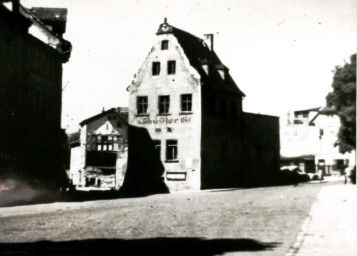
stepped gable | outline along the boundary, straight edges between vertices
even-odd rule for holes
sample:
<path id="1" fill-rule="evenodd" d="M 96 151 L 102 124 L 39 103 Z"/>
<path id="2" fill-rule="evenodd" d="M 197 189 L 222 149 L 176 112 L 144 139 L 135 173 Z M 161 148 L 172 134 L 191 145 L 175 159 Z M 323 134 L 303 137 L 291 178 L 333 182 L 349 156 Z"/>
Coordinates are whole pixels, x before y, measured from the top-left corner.
<path id="1" fill-rule="evenodd" d="M 179 43 L 183 49 L 190 63 L 197 71 L 200 75 L 204 85 L 208 84 L 207 85 L 215 87 L 220 90 L 223 88 L 231 93 L 235 93 L 241 96 L 245 96 L 245 94 L 239 89 L 237 85 L 229 74 L 228 69 L 221 61 L 215 52 L 208 47 L 204 40 L 193 35 L 168 24 L 166 18 L 163 24 L 161 24 L 158 30 L 157 35 L 164 34 L 173 34 L 177 39 Z M 226 69 L 226 79 L 222 79 L 218 72 L 218 69 Z M 203 63 L 209 65 L 209 70 L 208 75 L 202 67 Z"/>

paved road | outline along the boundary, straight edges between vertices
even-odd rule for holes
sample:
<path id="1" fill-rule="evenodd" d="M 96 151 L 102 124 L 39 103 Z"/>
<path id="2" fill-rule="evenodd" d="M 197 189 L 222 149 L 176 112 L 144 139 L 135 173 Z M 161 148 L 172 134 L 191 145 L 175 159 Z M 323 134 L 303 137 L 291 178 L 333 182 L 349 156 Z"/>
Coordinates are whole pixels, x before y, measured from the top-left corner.
<path id="1" fill-rule="evenodd" d="M 293 244 L 320 190 L 325 187 L 335 187 L 328 183 L 302 184 L 304 185 L 248 189 L 218 190 L 193 193 L 185 193 L 166 195 L 157 195 L 140 198 L 94 201 L 78 203 L 58 203 L 16 207 L 0 208 L 0 252 L 23 253 L 50 255 L 123 255 L 123 251 L 130 251 L 129 255 L 253 255 L 286 255 Z"/>

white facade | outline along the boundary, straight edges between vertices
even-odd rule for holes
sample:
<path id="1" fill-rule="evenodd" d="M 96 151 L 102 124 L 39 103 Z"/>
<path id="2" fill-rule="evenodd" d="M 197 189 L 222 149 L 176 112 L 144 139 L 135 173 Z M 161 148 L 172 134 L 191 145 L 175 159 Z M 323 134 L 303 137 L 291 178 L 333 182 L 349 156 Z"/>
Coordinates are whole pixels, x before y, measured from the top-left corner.
<path id="1" fill-rule="evenodd" d="M 118 189 L 122 185 L 126 170 L 127 162 L 127 147 L 128 129 L 127 122 L 117 114 L 115 110 L 110 110 L 81 122 L 80 141 L 80 145 L 71 149 L 71 159 L 69 175 L 73 185 L 81 187 L 88 186 L 88 179 L 96 179 L 93 186 L 91 183 L 90 186 L 105 187 L 111 188 L 114 187 Z M 113 155 L 109 158 L 115 159 L 110 167 L 107 162 L 99 165 L 98 156 L 107 158 L 109 155 Z M 102 175 L 90 174 L 91 171 L 109 170 L 107 169 L 113 169 L 112 174 Z M 96 153 L 101 154 L 96 157 Z M 101 181 L 98 183 L 98 178 Z"/>
<path id="2" fill-rule="evenodd" d="M 326 111 L 326 108 L 322 108 L 303 111 L 295 111 L 291 118 L 286 124 L 282 124 L 280 129 L 281 151 L 281 157 L 284 159 L 312 156 L 317 170 L 321 166 L 326 166 L 326 173 L 332 173 L 343 165 L 355 165 L 355 152 L 347 153 L 343 154 L 339 153 L 339 148 L 334 146 L 335 142 L 337 141 L 337 137 L 340 126 L 340 121 L 338 116 L 331 111 Z"/>
<path id="3" fill-rule="evenodd" d="M 157 37 L 149 54 L 140 68 L 133 83 L 130 87 L 129 116 L 129 124 L 138 127 L 145 127 L 149 133 L 152 140 L 160 144 L 160 158 L 164 166 L 165 171 L 163 174 L 164 181 L 171 191 L 188 189 L 192 189 L 196 190 L 200 189 L 200 176 L 201 114 L 201 87 L 200 76 L 196 70 L 192 67 L 177 39 L 173 34 L 159 34 Z M 159 96 L 169 96 L 169 108 L 168 113 L 159 114 Z M 167 159 L 167 144 L 170 141 L 177 141 L 177 156 L 173 159 Z M 188 111 L 183 111 L 181 97 L 188 94 L 192 96 L 191 101 L 192 109 Z M 138 113 L 138 97 L 147 97 L 147 111 L 144 113 Z M 153 62 L 160 62 L 160 75 L 152 75 L 152 68 Z M 169 61 L 175 61 L 175 73 L 169 74 L 168 69 Z M 168 49 L 161 50 L 161 45 L 163 41 L 168 41 Z"/>

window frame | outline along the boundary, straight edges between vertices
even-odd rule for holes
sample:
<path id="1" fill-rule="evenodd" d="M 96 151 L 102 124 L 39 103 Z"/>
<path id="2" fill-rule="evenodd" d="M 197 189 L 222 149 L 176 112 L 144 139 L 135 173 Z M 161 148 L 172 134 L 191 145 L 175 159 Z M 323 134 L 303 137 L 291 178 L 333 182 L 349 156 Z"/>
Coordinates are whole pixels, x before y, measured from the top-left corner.
<path id="1" fill-rule="evenodd" d="M 160 62 L 154 61 L 156 62 L 152 62 L 152 76 L 159 76 L 160 74 L 161 66 Z"/>
<path id="2" fill-rule="evenodd" d="M 92 143 L 94 144 L 94 150 L 90 150 L 93 151 L 98 151 L 105 152 L 110 151 L 108 152 L 118 151 L 119 145 L 119 138 L 121 137 L 120 135 L 110 134 L 104 135 L 100 134 L 98 135 L 94 135 L 91 142 Z"/>
<path id="3" fill-rule="evenodd" d="M 156 154 L 158 155 L 159 159 L 161 159 L 161 148 L 162 148 L 161 144 L 161 140 L 153 140 L 153 142 Z"/>
<path id="4" fill-rule="evenodd" d="M 178 162 L 178 140 L 170 139 L 168 140 L 166 140 L 165 160 L 165 162 Z"/>
<path id="5" fill-rule="evenodd" d="M 190 94 L 181 94 L 180 97 L 180 103 L 181 113 L 192 113 L 193 101 L 193 97 L 192 93 Z M 185 101 L 184 97 L 185 97 L 188 96 L 191 98 L 189 100 Z M 187 106 L 187 110 L 186 108 Z"/>
<path id="6" fill-rule="evenodd" d="M 136 110 L 138 116 L 143 116 L 148 115 L 148 96 L 137 96 L 136 106 L 137 110 L 137 112 Z M 146 102 L 140 102 L 140 100 L 144 100 L 145 98 Z M 144 111 L 141 111 L 142 110 Z"/>
<path id="7" fill-rule="evenodd" d="M 158 98 L 158 106 L 159 114 L 157 115 L 170 115 L 170 95 L 159 95 Z M 168 102 L 162 102 L 162 99 L 164 99 L 167 98 L 168 100 Z M 161 107 L 163 104 L 163 110 Z"/>
<path id="8" fill-rule="evenodd" d="M 172 75 L 176 73 L 176 61 L 174 60 L 169 60 L 167 63 L 167 73 L 168 75 Z"/>
<path id="9" fill-rule="evenodd" d="M 161 50 L 168 50 L 169 48 L 169 40 L 162 40 L 161 43 Z"/>

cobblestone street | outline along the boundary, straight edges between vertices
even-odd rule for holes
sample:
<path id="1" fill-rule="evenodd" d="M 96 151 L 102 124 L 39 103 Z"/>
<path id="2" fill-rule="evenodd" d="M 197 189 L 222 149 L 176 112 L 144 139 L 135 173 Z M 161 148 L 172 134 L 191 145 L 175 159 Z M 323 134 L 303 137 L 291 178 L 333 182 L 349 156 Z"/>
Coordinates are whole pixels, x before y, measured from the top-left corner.
<path id="1" fill-rule="evenodd" d="M 141 198 L 94 201 L 75 203 L 60 203 L 0 208 L 0 225 L 1 237 L 0 251 L 6 252 L 23 251 L 41 253 L 45 250 L 49 254 L 99 254 L 119 254 L 129 250 L 134 255 L 142 255 L 148 251 L 157 255 L 217 255 L 221 254 L 236 255 L 285 255 L 292 252 L 298 236 L 318 195 L 318 207 L 306 232 L 303 231 L 304 241 L 298 255 L 313 255 L 305 253 L 305 249 L 325 246 L 326 240 L 320 238 L 319 227 L 328 227 L 336 221 L 335 216 L 342 213 L 336 210 L 334 214 L 325 215 L 336 208 L 343 212 L 344 203 L 350 211 L 354 207 L 350 197 L 345 197 L 345 192 L 350 193 L 356 187 L 351 185 L 343 186 L 339 181 L 329 183 L 309 183 L 296 186 L 288 186 L 246 189 L 219 190 L 163 195 L 157 195 Z M 345 234 L 353 235 L 353 225 L 349 226 L 348 222 L 352 215 L 343 214 L 345 221 L 338 225 Z M 351 238 L 345 245 L 347 254 L 339 254 L 335 252 L 331 255 L 348 255 L 353 250 Z M 320 190 L 327 192 L 327 197 L 321 198 Z M 326 208 L 326 200 L 331 202 L 333 208 Z M 45 240 L 50 242 L 37 244 L 36 242 Z M 330 255 L 326 251 L 318 255 Z M 316 233 L 316 240 L 310 239 Z"/>

